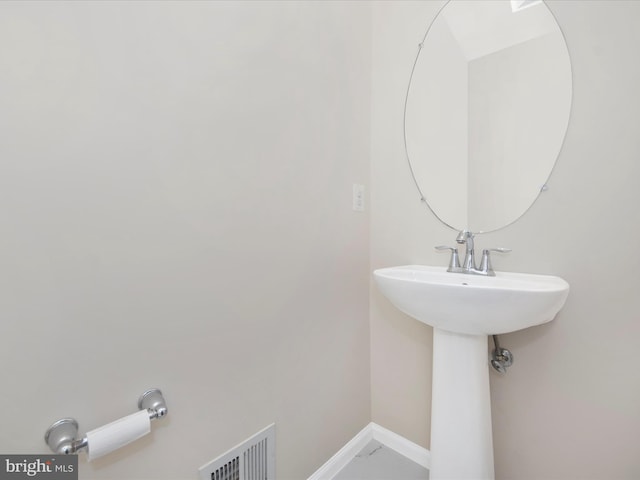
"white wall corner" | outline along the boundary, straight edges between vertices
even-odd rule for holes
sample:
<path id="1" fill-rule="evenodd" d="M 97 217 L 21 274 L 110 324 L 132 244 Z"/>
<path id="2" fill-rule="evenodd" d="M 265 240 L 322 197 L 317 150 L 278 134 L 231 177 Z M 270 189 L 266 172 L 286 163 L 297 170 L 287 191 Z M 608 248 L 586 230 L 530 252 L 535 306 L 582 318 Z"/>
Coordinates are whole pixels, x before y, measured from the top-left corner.
<path id="1" fill-rule="evenodd" d="M 416 463 L 428 469 L 430 468 L 430 452 L 426 449 L 387 429 L 371 422 L 334 455 L 314 473 L 307 480 L 330 480 L 340 472 L 371 440 L 375 440 L 392 449 Z"/>

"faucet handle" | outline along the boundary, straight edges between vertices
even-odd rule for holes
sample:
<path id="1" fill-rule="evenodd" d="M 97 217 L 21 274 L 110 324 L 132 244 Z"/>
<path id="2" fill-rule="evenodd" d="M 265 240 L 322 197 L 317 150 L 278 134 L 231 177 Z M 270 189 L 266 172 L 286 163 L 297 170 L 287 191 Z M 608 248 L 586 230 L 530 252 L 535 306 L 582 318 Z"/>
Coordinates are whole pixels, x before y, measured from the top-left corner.
<path id="1" fill-rule="evenodd" d="M 490 276 L 494 276 L 495 274 L 492 267 L 490 259 L 490 252 L 507 253 L 511 252 L 512 250 L 508 248 L 490 248 L 485 250 L 484 248 L 482 256 L 481 263 L 479 270 L 483 273 Z"/>
<path id="2" fill-rule="evenodd" d="M 448 271 L 452 271 L 455 269 L 460 269 L 460 265 L 458 252 L 457 248 L 441 245 L 434 248 L 439 251 L 443 251 L 447 250 L 451 251 L 451 256 L 447 272 Z"/>
<path id="3" fill-rule="evenodd" d="M 505 253 L 509 253 L 513 250 L 509 248 L 498 247 L 500 248 L 491 248 L 482 250 L 484 255 L 484 252 L 492 252 Z"/>

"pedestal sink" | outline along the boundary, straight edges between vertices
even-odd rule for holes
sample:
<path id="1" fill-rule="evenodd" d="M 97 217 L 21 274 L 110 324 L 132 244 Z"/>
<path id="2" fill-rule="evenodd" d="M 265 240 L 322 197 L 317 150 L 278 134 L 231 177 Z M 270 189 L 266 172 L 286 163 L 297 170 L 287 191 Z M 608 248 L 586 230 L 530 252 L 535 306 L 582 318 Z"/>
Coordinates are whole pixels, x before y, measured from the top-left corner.
<path id="1" fill-rule="evenodd" d="M 431 457 L 430 480 L 451 479 L 494 479 L 494 472 L 488 361 L 488 335 L 512 332 L 551 321 L 563 306 L 569 293 L 569 284 L 558 276 L 497 272 L 495 277 L 450 273 L 443 267 L 409 265 L 374 270 L 374 278 L 379 289 L 399 310 L 434 328 L 431 433 Z"/>

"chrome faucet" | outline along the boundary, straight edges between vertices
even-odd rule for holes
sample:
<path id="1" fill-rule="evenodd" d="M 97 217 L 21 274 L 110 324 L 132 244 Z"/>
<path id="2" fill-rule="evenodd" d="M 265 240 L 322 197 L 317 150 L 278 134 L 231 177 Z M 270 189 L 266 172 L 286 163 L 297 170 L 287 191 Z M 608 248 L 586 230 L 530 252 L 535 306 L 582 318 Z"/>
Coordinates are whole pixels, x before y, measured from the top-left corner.
<path id="1" fill-rule="evenodd" d="M 454 273 L 461 273 L 488 276 L 496 276 L 492 267 L 490 257 L 490 252 L 509 253 L 511 249 L 501 248 L 492 248 L 483 250 L 480 267 L 476 267 L 474 248 L 474 234 L 467 230 L 462 230 L 456 238 L 456 243 L 465 245 L 465 256 L 462 266 L 460 265 L 457 247 L 440 246 L 434 247 L 438 250 L 450 250 L 452 255 L 447 271 Z"/>
<path id="2" fill-rule="evenodd" d="M 455 239 L 458 244 L 465 244 L 466 249 L 465 254 L 462 270 L 465 273 L 470 273 L 476 270 L 475 264 L 474 241 L 474 237 L 473 233 L 467 230 L 462 230 Z"/>

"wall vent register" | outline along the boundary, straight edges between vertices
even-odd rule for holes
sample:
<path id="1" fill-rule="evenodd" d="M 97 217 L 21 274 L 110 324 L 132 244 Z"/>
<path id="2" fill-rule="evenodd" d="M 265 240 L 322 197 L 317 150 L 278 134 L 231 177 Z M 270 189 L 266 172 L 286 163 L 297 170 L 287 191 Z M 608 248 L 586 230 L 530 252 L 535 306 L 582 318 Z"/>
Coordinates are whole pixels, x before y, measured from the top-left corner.
<path id="1" fill-rule="evenodd" d="M 272 424 L 243 442 L 200 468 L 199 475 L 200 480 L 275 480 L 275 424 Z"/>

